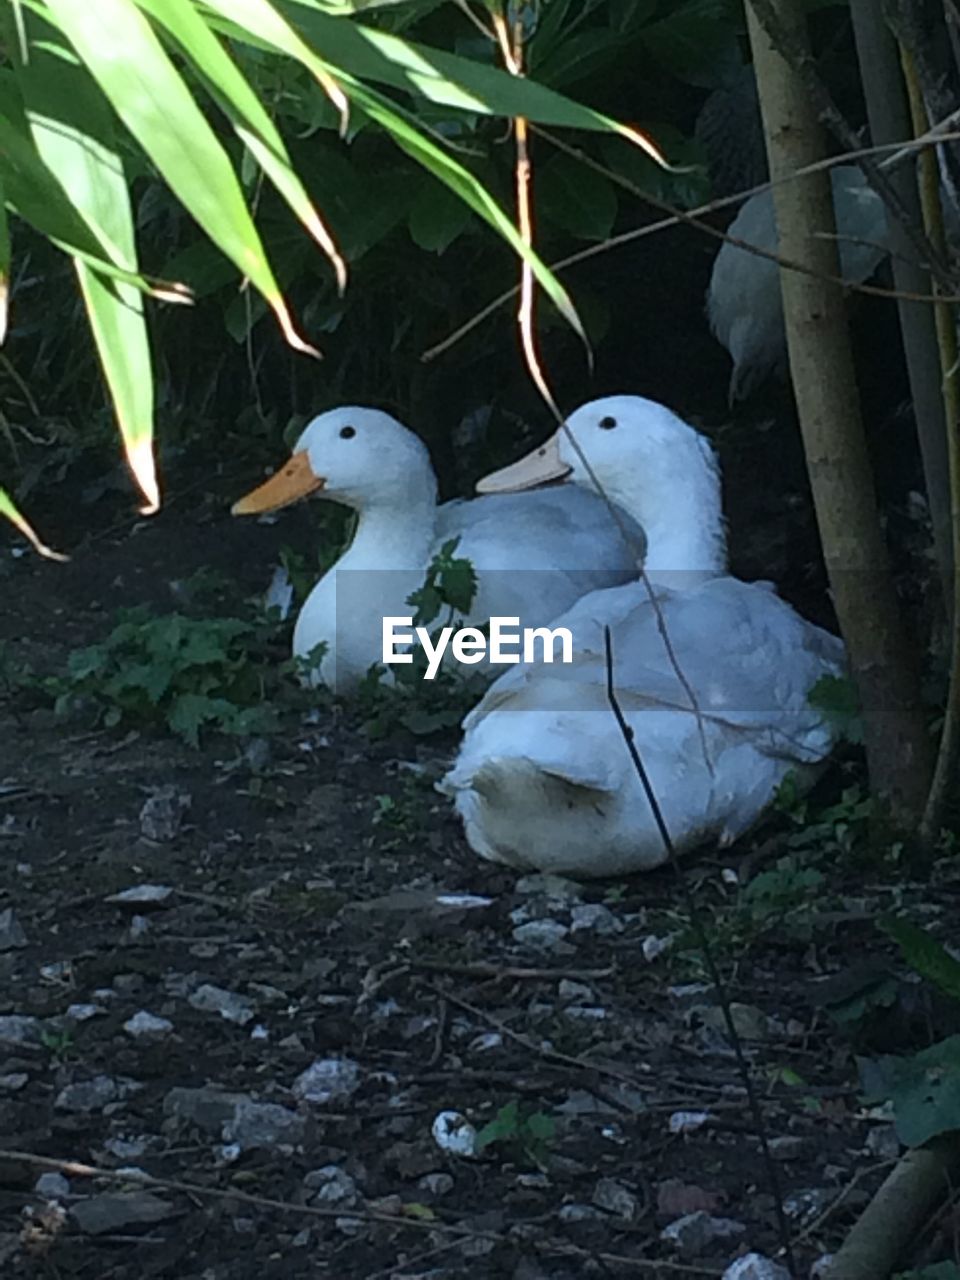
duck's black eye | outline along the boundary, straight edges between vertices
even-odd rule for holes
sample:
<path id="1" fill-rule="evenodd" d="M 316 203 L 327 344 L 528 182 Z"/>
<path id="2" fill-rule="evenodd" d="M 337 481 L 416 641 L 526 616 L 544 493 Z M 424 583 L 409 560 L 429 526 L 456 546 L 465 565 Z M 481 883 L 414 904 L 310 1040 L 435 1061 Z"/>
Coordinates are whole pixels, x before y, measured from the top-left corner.
<path id="1" fill-rule="evenodd" d="M 353 426 L 348 425 L 341 428 L 339 434 L 341 439 L 350 439 L 355 437 L 356 431 Z"/>
<path id="2" fill-rule="evenodd" d="M 616 418 L 609 416 L 604 416 L 599 422 L 599 427 L 603 429 L 608 430 L 616 428 L 618 424 Z"/>

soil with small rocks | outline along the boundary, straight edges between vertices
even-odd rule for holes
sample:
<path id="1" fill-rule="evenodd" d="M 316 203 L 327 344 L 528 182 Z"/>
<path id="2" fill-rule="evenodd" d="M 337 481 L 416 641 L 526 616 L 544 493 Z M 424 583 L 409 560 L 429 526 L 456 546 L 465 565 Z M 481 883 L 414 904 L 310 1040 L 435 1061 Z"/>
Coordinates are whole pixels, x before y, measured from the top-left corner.
<path id="1" fill-rule="evenodd" d="M 554 1280 L 585 1276 L 785 1276 L 774 1195 L 716 996 L 685 942 L 683 898 L 670 868 L 611 886 L 519 875 L 476 859 L 434 783 L 456 743 L 400 736 L 372 742 L 348 707 L 284 713 L 283 731 L 259 743 L 212 737 L 196 752 L 170 737 L 133 729 L 80 729 L 11 700 L 3 711 L 0 775 L 0 1274 L 100 1280 L 270 1280 L 274 1277 L 500 1277 Z M 721 956 L 781 1188 L 800 1276 L 835 1247 L 900 1150 L 890 1126 L 861 1109 L 849 1035 L 823 1014 L 819 984 L 883 948 L 867 910 L 846 910 L 811 936 L 776 930 Z M 240 598 L 264 588 L 279 544 L 309 536 L 302 512 L 269 526 L 230 521 L 224 500 L 243 488 L 236 478 L 209 496 L 179 495 L 153 520 L 132 522 L 123 505 L 83 512 L 68 566 L 2 551 L 3 639 L 40 669 L 55 670 L 71 648 L 104 638 L 120 605 L 176 608 L 178 584 L 206 565 L 229 574 Z M 786 835 L 774 825 L 736 851 L 704 850 L 685 873 L 708 916 L 736 897 L 731 868 L 745 876 L 784 852 Z"/>

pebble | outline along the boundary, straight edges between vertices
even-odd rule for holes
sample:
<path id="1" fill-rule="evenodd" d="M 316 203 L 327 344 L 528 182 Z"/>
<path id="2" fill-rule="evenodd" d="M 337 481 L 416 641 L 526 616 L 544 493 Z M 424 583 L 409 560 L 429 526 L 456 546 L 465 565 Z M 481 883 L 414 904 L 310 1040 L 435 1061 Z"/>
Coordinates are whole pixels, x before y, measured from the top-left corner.
<path id="1" fill-rule="evenodd" d="M 600 1178 L 596 1184 L 592 1197 L 592 1203 L 626 1221 L 632 1221 L 636 1216 L 638 1205 L 637 1197 L 622 1183 L 613 1178 Z"/>
<path id="2" fill-rule="evenodd" d="M 684 1255 L 694 1257 L 700 1255 L 714 1242 L 720 1240 L 730 1240 L 745 1233 L 746 1229 L 744 1224 L 732 1219 L 715 1217 L 703 1211 L 698 1211 L 675 1220 L 660 1232 L 660 1239 L 672 1244 Z"/>
<path id="3" fill-rule="evenodd" d="M 45 1172 L 37 1178 L 34 1188 L 36 1193 L 48 1199 L 57 1200 L 63 1199 L 70 1194 L 70 1184 L 68 1180 L 61 1172 Z"/>
<path id="4" fill-rule="evenodd" d="M 557 1213 L 558 1220 L 567 1223 L 573 1223 L 587 1221 L 606 1220 L 607 1215 L 600 1209 L 592 1205 L 574 1202 L 561 1206 Z"/>
<path id="5" fill-rule="evenodd" d="M 131 887 L 116 894 L 110 895 L 104 900 L 108 903 L 125 906 L 138 907 L 159 907 L 167 903 L 174 893 L 173 887 L 164 885 L 144 883 Z"/>
<path id="6" fill-rule="evenodd" d="M 163 1110 L 165 1114 L 195 1126 L 204 1132 L 219 1135 L 224 1124 L 232 1118 L 239 1103 L 250 1100 L 247 1094 L 227 1092 L 214 1086 L 207 1086 L 195 1088 L 176 1086 L 168 1091 L 163 1101 Z"/>
<path id="7" fill-rule="evenodd" d="M 0 1044 L 17 1046 L 21 1047 L 40 1046 L 42 1042 L 40 1020 L 31 1016 L 11 1014 L 0 1016 Z"/>
<path id="8" fill-rule="evenodd" d="M 570 1005 L 563 1010 L 564 1015 L 571 1020 L 596 1021 L 604 1020 L 607 1016 L 607 1010 L 602 1006 Z"/>
<path id="9" fill-rule="evenodd" d="M 417 1182 L 418 1189 L 426 1192 L 435 1197 L 439 1198 L 448 1195 L 454 1188 L 454 1179 L 450 1174 L 443 1172 L 435 1172 L 424 1175 Z"/>
<path id="10" fill-rule="evenodd" d="M 672 944 L 674 935 L 670 934 L 660 937 L 652 934 L 645 937 L 641 945 L 642 952 L 645 960 L 649 963 L 654 961 L 667 951 Z"/>
<path id="11" fill-rule="evenodd" d="M 298 1099 L 318 1105 L 323 1105 L 348 1098 L 360 1087 L 360 1066 L 349 1058 L 316 1059 L 293 1083 L 292 1092 Z"/>
<path id="12" fill-rule="evenodd" d="M 339 1206 L 345 1209 L 355 1206 L 358 1198 L 358 1192 L 355 1180 L 344 1170 L 336 1165 L 327 1165 L 306 1175 L 303 1183 L 310 1189 L 316 1191 L 315 1203 L 319 1205 Z"/>
<path id="13" fill-rule="evenodd" d="M 280 1104 L 260 1103 L 245 1098 L 235 1105 L 232 1115 L 223 1122 L 222 1137 L 225 1143 L 234 1144 L 245 1150 L 301 1146 L 306 1136 L 306 1118 Z"/>
<path id="14" fill-rule="evenodd" d="M 477 1133 L 474 1127 L 461 1113 L 449 1110 L 440 1112 L 435 1118 L 432 1125 L 432 1134 L 435 1141 L 441 1149 L 451 1154 L 468 1157 L 476 1154 L 476 1143 Z"/>
<path id="15" fill-rule="evenodd" d="M 138 1191 L 129 1193 L 107 1193 L 76 1202 L 70 1209 L 70 1213 L 78 1228 L 87 1234 L 96 1235 L 119 1232 L 137 1226 L 154 1224 L 172 1216 L 176 1211 L 172 1205 L 147 1191 Z"/>
<path id="16" fill-rule="evenodd" d="M 817 1217 L 836 1199 L 836 1193 L 830 1189 L 821 1187 L 802 1190 L 786 1197 L 783 1205 L 784 1211 L 788 1217 L 800 1220 Z"/>
<path id="17" fill-rule="evenodd" d="M 591 903 L 574 906 L 571 911 L 572 932 L 590 931 L 600 936 L 610 936 L 621 933 L 625 927 L 622 922 L 606 905 L 599 903 Z"/>
<path id="18" fill-rule="evenodd" d="M 800 1158 L 809 1153 L 811 1143 L 808 1139 L 799 1135 L 782 1135 L 771 1138 L 768 1143 L 771 1155 L 776 1159 L 782 1161 L 788 1161 Z"/>
<path id="19" fill-rule="evenodd" d="M 27 947 L 27 937 L 16 916 L 13 907 L 0 911 L 0 952 Z"/>
<path id="20" fill-rule="evenodd" d="M 140 811 L 139 820 L 141 835 L 152 842 L 159 843 L 169 843 L 176 839 L 181 829 L 185 812 L 189 809 L 192 798 L 169 783 L 155 789 L 144 803 Z"/>
<path id="21" fill-rule="evenodd" d="M 201 1012 L 218 1013 L 224 1020 L 243 1027 L 255 1017 L 255 1010 L 251 1001 L 246 997 L 210 984 L 202 984 L 189 996 L 188 1001 L 193 1008 Z"/>
<path id="22" fill-rule="evenodd" d="M 104 1006 L 93 1003 L 77 1003 L 68 1006 L 65 1016 L 75 1023 L 85 1022 L 105 1012 Z"/>
<path id="23" fill-rule="evenodd" d="M 0 1075 L 0 1091 L 7 1092 L 17 1092 L 23 1088 L 28 1082 L 29 1078 L 27 1074 L 23 1072 L 14 1072 Z"/>
<path id="24" fill-rule="evenodd" d="M 548 873 L 534 873 L 519 878 L 514 887 L 517 894 L 527 896 L 540 895 L 554 903 L 564 905 L 572 903 L 579 903 L 582 899 L 582 888 L 575 882 L 560 876 Z"/>
<path id="25" fill-rule="evenodd" d="M 551 919 L 538 919 L 521 925 L 513 929 L 512 934 L 514 940 L 521 945 L 540 950 L 558 952 L 571 952 L 572 948 L 564 941 L 570 931 L 567 926 Z"/>
<path id="26" fill-rule="evenodd" d="M 711 1117 L 710 1112 L 677 1111 L 670 1115 L 668 1124 L 669 1132 L 673 1134 L 682 1134 L 696 1131 L 710 1121 Z"/>
<path id="27" fill-rule="evenodd" d="M 594 993 L 591 987 L 585 984 L 564 978 L 558 983 L 558 996 L 561 1003 L 566 1004 L 576 1003 L 581 1004 L 589 1004 L 594 1001 Z"/>
<path id="28" fill-rule="evenodd" d="M 723 1273 L 722 1280 L 790 1280 L 789 1272 L 783 1267 L 758 1253 L 750 1253 L 735 1260 Z"/>
<path id="29" fill-rule="evenodd" d="M 174 1028 L 173 1023 L 165 1018 L 154 1015 L 144 1009 L 135 1014 L 123 1024 L 123 1029 L 132 1037 L 136 1039 L 157 1039 L 162 1038 L 171 1033 Z"/>
<path id="30" fill-rule="evenodd" d="M 901 1147 L 900 1141 L 892 1124 L 884 1124 L 872 1128 L 867 1132 L 864 1145 L 867 1151 L 878 1158 L 894 1160 L 899 1158 Z"/>
<path id="31" fill-rule="evenodd" d="M 86 1113 L 102 1110 L 110 1104 L 121 1100 L 143 1086 L 134 1081 L 120 1080 L 101 1074 L 87 1080 L 74 1082 L 64 1087 L 56 1097 L 54 1103 L 55 1109 L 79 1113 Z"/>

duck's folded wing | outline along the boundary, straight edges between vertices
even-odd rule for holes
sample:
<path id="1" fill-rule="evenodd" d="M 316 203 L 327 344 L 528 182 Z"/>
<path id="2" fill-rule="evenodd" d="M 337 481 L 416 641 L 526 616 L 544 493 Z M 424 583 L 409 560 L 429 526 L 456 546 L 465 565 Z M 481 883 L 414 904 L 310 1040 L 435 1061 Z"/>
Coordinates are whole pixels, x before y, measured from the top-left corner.
<path id="1" fill-rule="evenodd" d="M 588 595 L 551 626 L 569 626 L 574 636 L 574 662 L 549 670 L 534 665 L 515 667 L 498 679 L 463 723 L 468 731 L 497 708 L 545 708 L 561 711 L 609 711 L 604 627 L 610 628 L 616 695 L 623 711 L 635 726 L 645 710 L 670 710 L 706 720 L 749 735 L 758 750 L 803 761 L 820 759 L 831 749 L 831 731 L 808 699 L 810 690 L 821 676 L 842 671 L 844 649 L 836 638 L 806 622 L 768 588 L 723 577 L 692 592 L 668 592 L 658 595 L 659 616 L 642 585 Z"/>

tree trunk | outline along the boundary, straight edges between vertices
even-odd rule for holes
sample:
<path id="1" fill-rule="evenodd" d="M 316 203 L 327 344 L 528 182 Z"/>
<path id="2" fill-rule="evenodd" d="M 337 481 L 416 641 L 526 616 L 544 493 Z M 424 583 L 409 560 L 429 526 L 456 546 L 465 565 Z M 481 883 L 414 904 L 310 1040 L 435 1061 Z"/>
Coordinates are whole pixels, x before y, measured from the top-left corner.
<path id="1" fill-rule="evenodd" d="M 950 487 L 939 350 L 933 308 L 928 304 L 900 298 L 897 302 L 911 395 L 922 459 L 945 611 L 950 617 L 953 594 L 953 561 Z M 876 145 L 905 142 L 914 137 L 902 77 L 897 44 L 875 0 L 851 0 L 851 12 L 872 141 Z M 918 262 L 910 240 L 898 219 L 887 217 L 894 284 L 899 293 L 931 294 L 931 274 Z M 888 174 L 910 216 L 919 227 L 922 223 L 914 162 Z"/>
<path id="2" fill-rule="evenodd" d="M 781 252 L 817 274 L 780 271 L 790 365 L 811 485 L 833 598 L 862 705 L 867 760 L 873 789 L 901 822 L 910 823 L 921 814 L 929 782 L 931 750 L 919 697 L 919 682 L 906 639 L 881 530 L 874 486 L 862 423 L 842 290 L 826 277 L 840 275 L 829 174 L 822 170 L 772 188 Z M 823 158 L 826 150 L 817 117 L 800 78 L 773 45 L 749 2 L 747 13 L 772 180 L 778 181 Z M 773 8 L 790 42 L 790 58 L 810 56 L 802 0 L 774 0 Z"/>

